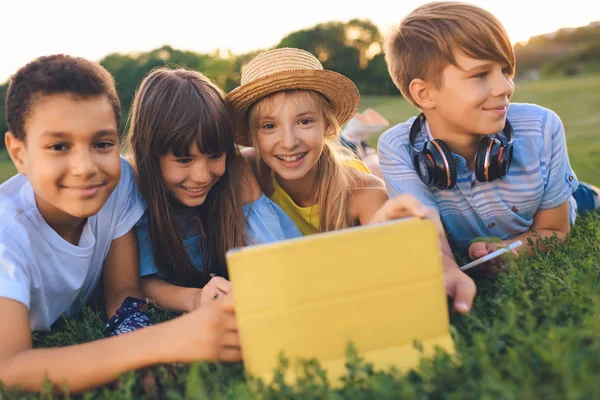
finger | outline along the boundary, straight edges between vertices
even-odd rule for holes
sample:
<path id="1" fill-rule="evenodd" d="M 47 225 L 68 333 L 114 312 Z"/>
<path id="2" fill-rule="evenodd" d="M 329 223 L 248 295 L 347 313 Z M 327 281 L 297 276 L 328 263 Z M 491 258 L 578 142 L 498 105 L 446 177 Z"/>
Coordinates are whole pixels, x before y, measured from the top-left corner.
<path id="1" fill-rule="evenodd" d="M 237 332 L 238 328 L 237 321 L 235 314 L 229 313 L 228 313 L 224 315 L 223 320 L 223 326 L 224 330 L 233 332 Z"/>
<path id="2" fill-rule="evenodd" d="M 219 358 L 221 361 L 230 362 L 234 362 L 241 361 L 242 359 L 242 355 L 241 348 L 230 347 L 226 347 L 221 350 L 219 354 Z"/>
<path id="3" fill-rule="evenodd" d="M 236 332 L 225 332 L 222 336 L 221 343 L 223 347 L 241 347 L 239 334 Z"/>
<path id="4" fill-rule="evenodd" d="M 469 248 L 469 256 L 471 260 L 475 260 L 484 256 L 488 254 L 486 243 L 482 242 L 476 242 L 472 244 L 471 244 Z"/>
<path id="5" fill-rule="evenodd" d="M 461 279 L 457 279 L 455 283 L 454 308 L 460 313 L 465 313 L 470 311 L 477 290 L 475 284 L 472 279 L 465 275 L 465 277 Z"/>
<path id="6" fill-rule="evenodd" d="M 491 242 L 493 243 L 488 243 L 486 244 L 486 248 L 488 252 L 489 253 L 493 252 L 499 249 L 506 247 L 507 246 L 502 243 L 495 243 Z"/>
<path id="7" fill-rule="evenodd" d="M 224 293 L 228 293 L 230 292 L 232 287 L 231 282 L 223 278 L 220 278 L 216 283 L 217 287 L 220 291 Z"/>
<path id="8" fill-rule="evenodd" d="M 219 302 L 219 306 L 221 310 L 232 314 L 235 312 L 234 303 L 234 296 L 231 294 L 228 295 L 223 297 L 222 301 Z"/>
<path id="9" fill-rule="evenodd" d="M 409 213 L 412 215 L 417 216 L 423 218 L 427 216 L 429 209 L 423 206 L 421 202 L 413 196 L 408 194 L 404 194 L 391 200 L 394 207 L 398 212 Z"/>

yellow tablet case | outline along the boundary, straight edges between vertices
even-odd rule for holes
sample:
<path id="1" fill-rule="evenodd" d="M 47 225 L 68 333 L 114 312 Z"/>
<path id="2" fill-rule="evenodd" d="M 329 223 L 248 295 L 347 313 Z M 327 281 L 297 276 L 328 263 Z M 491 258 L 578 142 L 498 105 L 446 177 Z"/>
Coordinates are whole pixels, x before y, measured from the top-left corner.
<path id="1" fill-rule="evenodd" d="M 404 371 L 418 365 L 421 354 L 414 346 L 415 339 L 422 343 L 425 356 L 433 354 L 436 345 L 453 354 L 454 345 L 449 332 L 449 322 L 438 238 L 434 222 L 411 218 L 376 225 L 353 228 L 270 244 L 231 250 L 227 255 L 229 273 L 236 302 L 236 311 L 246 371 L 270 382 L 281 351 L 291 360 L 317 358 L 332 383 L 345 374 L 346 348 L 351 340 L 362 357 L 380 370 L 393 366 Z M 292 367 L 285 379 L 293 383 L 296 378 Z"/>

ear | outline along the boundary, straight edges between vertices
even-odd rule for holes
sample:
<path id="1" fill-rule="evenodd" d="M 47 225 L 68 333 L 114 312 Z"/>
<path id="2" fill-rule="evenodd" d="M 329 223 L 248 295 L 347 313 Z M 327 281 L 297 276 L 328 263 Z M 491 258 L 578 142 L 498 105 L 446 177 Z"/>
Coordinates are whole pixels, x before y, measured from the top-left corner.
<path id="1" fill-rule="evenodd" d="M 421 109 L 431 109 L 435 107 L 435 103 L 433 94 L 435 93 L 435 88 L 432 83 L 422 79 L 416 78 L 410 82 L 409 87 L 409 91 L 412 97 Z"/>
<path id="2" fill-rule="evenodd" d="M 7 131 L 5 135 L 5 146 L 8 152 L 10 157 L 18 171 L 21 175 L 26 175 L 25 170 L 25 142 L 15 137 L 11 131 Z"/>

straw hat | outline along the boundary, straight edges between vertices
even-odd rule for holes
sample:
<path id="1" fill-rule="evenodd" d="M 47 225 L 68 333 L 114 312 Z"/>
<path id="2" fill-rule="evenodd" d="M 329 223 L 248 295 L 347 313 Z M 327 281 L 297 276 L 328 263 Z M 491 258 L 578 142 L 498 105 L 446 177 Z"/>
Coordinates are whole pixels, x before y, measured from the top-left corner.
<path id="1" fill-rule="evenodd" d="M 310 53 L 303 50 L 292 48 L 279 48 L 262 53 L 249 62 L 242 72 L 241 85 L 229 93 L 229 98 L 235 108 L 236 118 L 238 129 L 236 140 L 240 145 L 251 146 L 250 133 L 247 126 L 248 111 L 251 106 L 266 96 L 280 91 L 300 89 L 319 91 L 331 104 L 340 127 L 354 116 L 359 105 L 360 97 L 357 87 L 350 79 L 333 71 L 325 70 L 317 58 Z"/>

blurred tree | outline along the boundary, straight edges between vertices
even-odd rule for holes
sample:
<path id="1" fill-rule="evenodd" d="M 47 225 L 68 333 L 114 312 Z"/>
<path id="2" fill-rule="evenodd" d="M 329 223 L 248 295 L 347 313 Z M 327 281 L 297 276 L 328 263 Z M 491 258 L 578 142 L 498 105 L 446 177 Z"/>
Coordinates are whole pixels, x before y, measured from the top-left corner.
<path id="1" fill-rule="evenodd" d="M 374 94 L 399 94 L 388 74 L 382 53 L 383 43 L 383 37 L 376 25 L 368 20 L 354 19 L 346 23 L 334 22 L 319 24 L 311 28 L 294 32 L 283 38 L 276 47 L 295 47 L 311 52 L 320 60 L 324 68 L 332 70 L 342 74 L 353 80 L 363 95 Z"/>

